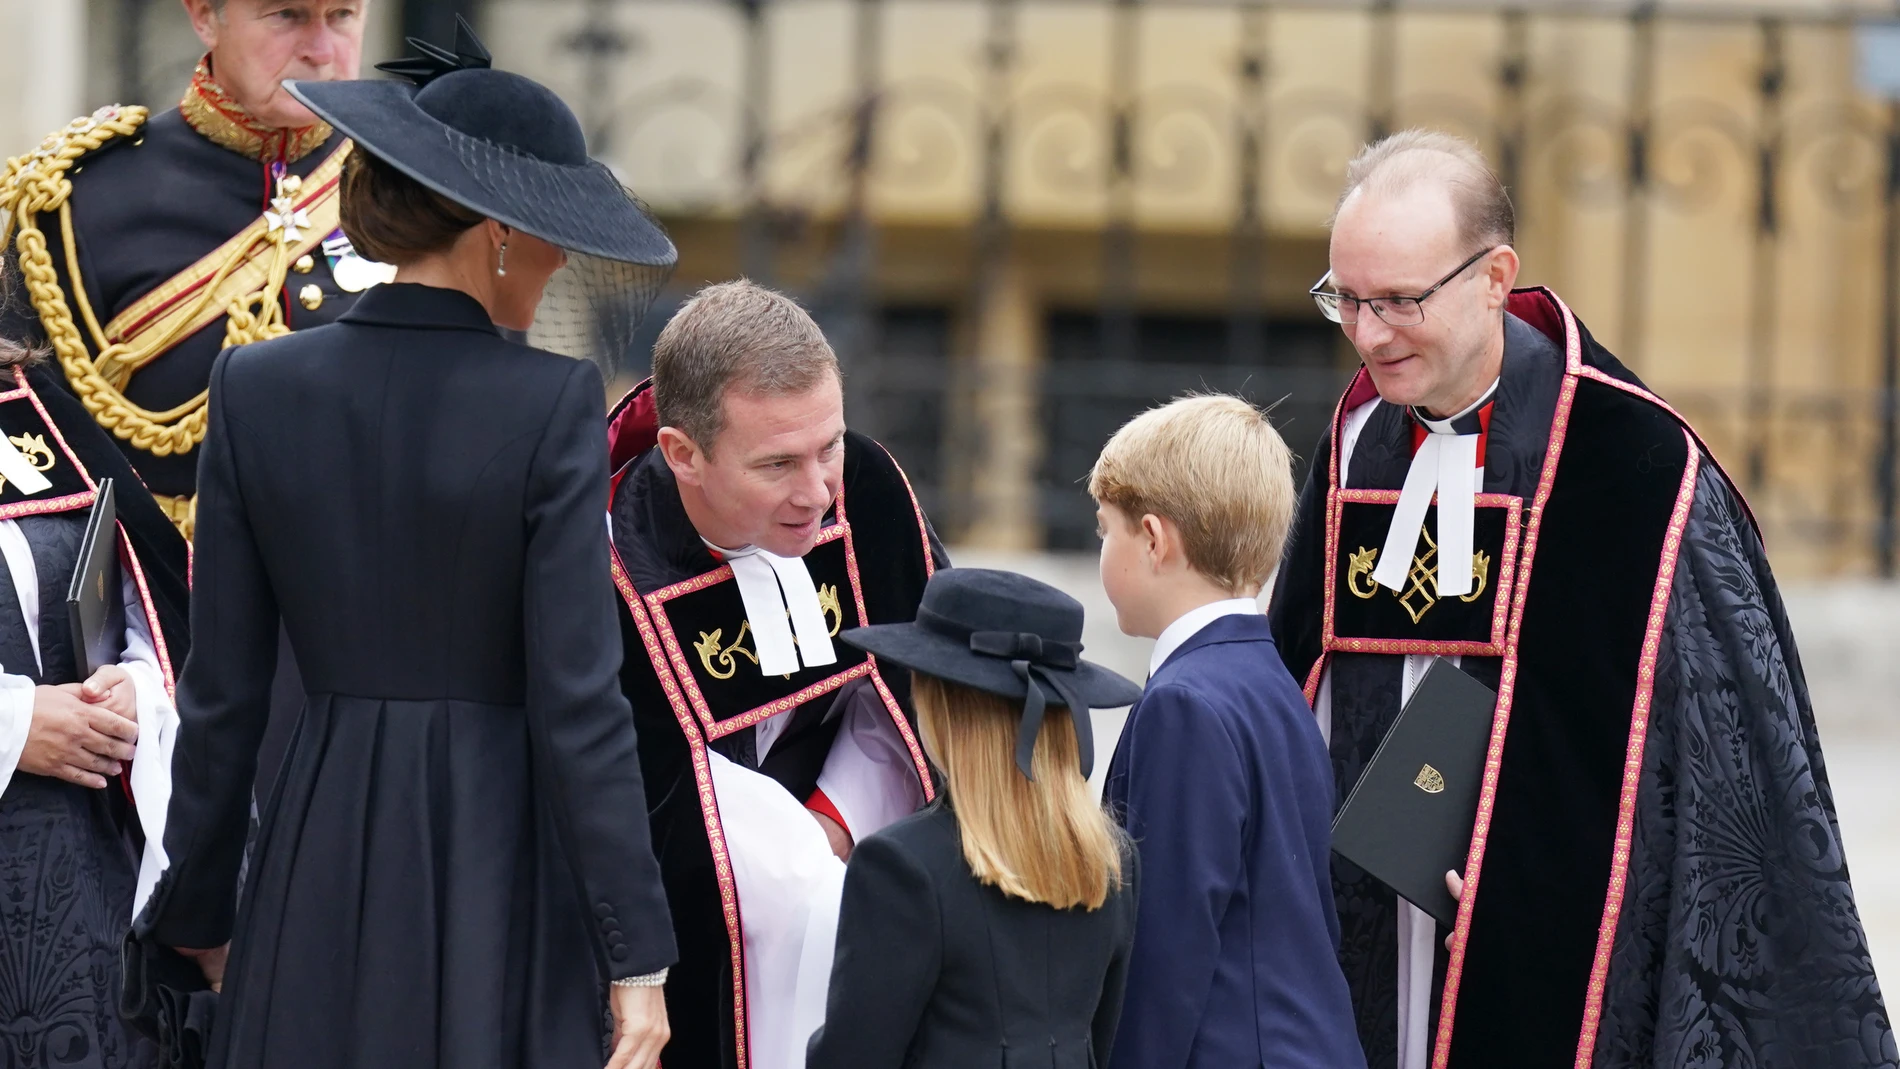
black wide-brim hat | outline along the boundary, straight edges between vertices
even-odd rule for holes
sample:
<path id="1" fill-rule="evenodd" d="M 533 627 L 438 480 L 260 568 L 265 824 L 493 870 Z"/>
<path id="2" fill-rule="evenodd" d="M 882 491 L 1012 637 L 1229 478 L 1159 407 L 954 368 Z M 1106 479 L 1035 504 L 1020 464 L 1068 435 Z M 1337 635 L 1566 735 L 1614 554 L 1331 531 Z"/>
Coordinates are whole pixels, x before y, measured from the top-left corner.
<path id="1" fill-rule="evenodd" d="M 588 157 L 581 123 L 555 93 L 529 78 L 491 68 L 489 54 L 465 23 L 460 23 L 454 52 L 409 38 L 421 56 L 378 66 L 409 81 L 286 81 L 285 90 L 365 151 L 450 201 L 567 250 L 623 263 L 670 267 L 678 258 L 671 240 L 606 165 Z"/>
<path id="2" fill-rule="evenodd" d="M 937 571 L 927 583 L 915 622 L 861 627 L 842 632 L 838 638 L 888 663 L 1024 703 L 1015 760 L 1025 776 L 1031 777 L 1031 759 L 1047 703 L 1068 706 L 1077 733 L 1083 776 L 1093 771 L 1093 741 L 1088 710 L 1132 705 L 1142 689 L 1114 671 L 1081 659 L 1084 610 L 1078 601 L 1054 587 L 1018 573 L 988 569 L 954 568 Z"/>

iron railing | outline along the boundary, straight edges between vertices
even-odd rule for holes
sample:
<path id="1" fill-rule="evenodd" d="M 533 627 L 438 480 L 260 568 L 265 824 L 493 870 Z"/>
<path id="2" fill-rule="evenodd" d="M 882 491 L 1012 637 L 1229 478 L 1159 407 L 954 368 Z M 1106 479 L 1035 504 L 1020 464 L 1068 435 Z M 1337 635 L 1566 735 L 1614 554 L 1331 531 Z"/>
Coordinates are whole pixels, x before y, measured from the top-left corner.
<path id="1" fill-rule="evenodd" d="M 1893 6 L 1293 0 L 822 0 L 846 12 L 848 92 L 818 114 L 790 115 L 774 101 L 775 65 L 797 61 L 774 41 L 783 16 L 821 0 L 484 0 L 484 21 L 510 6 L 562 24 L 544 54 L 507 56 L 528 74 L 566 82 L 600 153 L 620 163 L 671 222 L 731 218 L 738 234 L 731 269 L 797 289 L 820 313 L 854 376 L 854 419 L 895 442 L 951 534 L 981 525 L 970 489 L 996 431 L 968 414 L 979 391 L 1025 389 L 1038 396 L 1040 523 L 1053 544 L 1070 544 L 1085 521 L 1076 483 L 1105 430 L 1149 401 L 1200 386 L 1240 386 L 1308 425 L 1287 435 L 1302 453 L 1350 358 L 1315 368 L 1308 359 L 1315 318 L 1270 277 L 1287 244 L 1324 240 L 1312 216 L 1285 210 L 1288 199 L 1329 202 L 1343 161 L 1360 142 L 1405 125 L 1443 126 L 1479 140 L 1518 201 L 1529 280 L 1592 295 L 1584 317 L 1641 374 L 1689 385 L 1665 390 L 1699 425 L 1770 527 L 1770 545 L 1804 571 L 1895 573 L 1900 340 L 1900 107 L 1856 92 L 1850 54 L 1858 19 L 1896 17 Z M 1028 379 L 985 371 L 975 329 L 993 311 L 1004 266 L 1026 234 L 1017 193 L 1025 180 L 1100 200 L 1095 291 L 1088 307 L 1051 310 L 1047 331 L 1093 331 L 1093 344 L 1047 357 Z M 1199 187 L 1222 199 L 1225 283 L 1198 312 L 1214 329 L 1194 359 L 1156 360 L 1143 348 L 1143 324 L 1157 315 L 1142 285 L 1144 196 Z M 962 179 L 969 176 L 964 257 L 934 355 L 892 349 L 893 322 L 877 194 Z M 983 21 L 972 77 L 955 83 L 893 69 L 884 52 L 894 11 L 935 3 L 958 5 Z M 1232 13 L 1225 70 L 1189 84 L 1145 79 L 1145 20 L 1191 8 Z M 1097 10 L 1108 22 L 1095 83 L 1037 78 L 1022 53 L 1026 17 L 1052 8 Z M 671 43 L 644 35 L 642 12 L 686 6 L 724 11 L 733 69 L 649 79 L 640 71 Z M 662 146 L 651 131 L 680 119 L 721 129 L 700 169 L 705 191 L 641 186 Z M 1826 291 L 1841 310 L 1820 335 L 1791 338 L 1788 324 L 1820 291 L 1807 278 L 1832 261 L 1866 266 Z M 1293 51 L 1327 47 L 1364 74 L 1357 86 L 1301 81 Z M 1731 279 L 1672 271 L 1686 243 L 1732 244 Z M 1687 81 L 1677 72 L 1712 43 L 1745 55 L 1728 74 Z M 1612 41 L 1612 77 L 1579 77 L 1570 40 Z M 1409 38 L 1451 18 L 1482 28 L 1461 45 L 1417 51 Z M 1288 18 L 1325 12 L 1352 25 L 1328 41 L 1288 29 Z M 1686 308 L 1714 310 L 1706 338 L 1662 332 Z M 1480 72 L 1449 90 L 1421 62 Z M 803 179 L 786 179 L 781 161 L 809 161 Z M 1791 374 L 1792 362 L 1826 364 L 1827 374 Z M 451 0 L 407 0 L 418 13 Z M 784 271 L 789 256 L 816 269 Z"/>

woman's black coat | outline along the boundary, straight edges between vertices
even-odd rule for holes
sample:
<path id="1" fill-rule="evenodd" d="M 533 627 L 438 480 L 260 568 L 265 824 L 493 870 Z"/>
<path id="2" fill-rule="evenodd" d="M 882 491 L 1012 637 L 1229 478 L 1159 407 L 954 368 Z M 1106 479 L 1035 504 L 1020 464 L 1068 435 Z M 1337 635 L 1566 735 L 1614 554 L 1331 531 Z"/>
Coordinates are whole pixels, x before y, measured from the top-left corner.
<path id="1" fill-rule="evenodd" d="M 199 486 L 192 648 L 178 691 L 180 726 L 165 847 L 171 862 L 139 931 L 167 947 L 233 946 L 209 1061 L 212 1066 L 598 1069 L 602 1062 L 608 980 L 655 971 L 674 962 L 674 940 L 648 833 L 632 716 L 618 683 L 621 650 L 607 563 L 604 391 L 595 367 L 504 340 L 475 300 L 456 291 L 393 283 L 370 290 L 337 323 L 227 352 L 214 367 Z M 309 696 L 263 818 L 237 900 L 255 758 L 264 724 L 281 616 Z"/>

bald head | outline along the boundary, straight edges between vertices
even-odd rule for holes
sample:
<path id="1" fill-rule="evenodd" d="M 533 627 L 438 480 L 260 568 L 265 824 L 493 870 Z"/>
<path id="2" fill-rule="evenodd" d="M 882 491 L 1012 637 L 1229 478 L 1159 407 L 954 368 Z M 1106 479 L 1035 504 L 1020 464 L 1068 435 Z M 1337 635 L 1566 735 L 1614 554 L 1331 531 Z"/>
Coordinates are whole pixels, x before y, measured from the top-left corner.
<path id="1" fill-rule="evenodd" d="M 1471 251 L 1514 242 L 1515 216 L 1510 197 L 1475 145 L 1454 135 L 1416 128 L 1398 132 L 1365 147 L 1347 166 L 1346 180 L 1334 217 L 1356 195 L 1388 199 L 1440 189 L 1451 201 L 1460 246 Z"/>
<path id="2" fill-rule="evenodd" d="M 1413 129 L 1368 146 L 1349 166 L 1347 184 L 1334 217 L 1329 248 L 1329 272 L 1321 284 L 1358 303 L 1386 296 L 1418 299 L 1413 314 L 1386 316 L 1374 305 L 1356 303 L 1339 321 L 1381 395 L 1389 403 L 1419 405 L 1443 417 L 1458 413 L 1496 380 L 1503 356 L 1504 312 L 1520 266 L 1512 242 L 1514 221 L 1509 198 L 1474 146 L 1455 137 Z"/>

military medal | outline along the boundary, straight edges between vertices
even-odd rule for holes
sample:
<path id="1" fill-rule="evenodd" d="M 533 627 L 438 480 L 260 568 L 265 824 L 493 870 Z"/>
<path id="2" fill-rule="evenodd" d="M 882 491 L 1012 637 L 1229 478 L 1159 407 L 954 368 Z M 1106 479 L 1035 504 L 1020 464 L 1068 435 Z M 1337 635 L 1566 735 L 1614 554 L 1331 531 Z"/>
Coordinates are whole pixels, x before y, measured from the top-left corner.
<path id="1" fill-rule="evenodd" d="M 375 285 L 394 280 L 395 266 L 368 260 L 357 255 L 347 237 L 339 229 L 323 241 L 321 249 L 330 262 L 334 279 L 341 290 L 351 293 L 361 292 Z"/>

